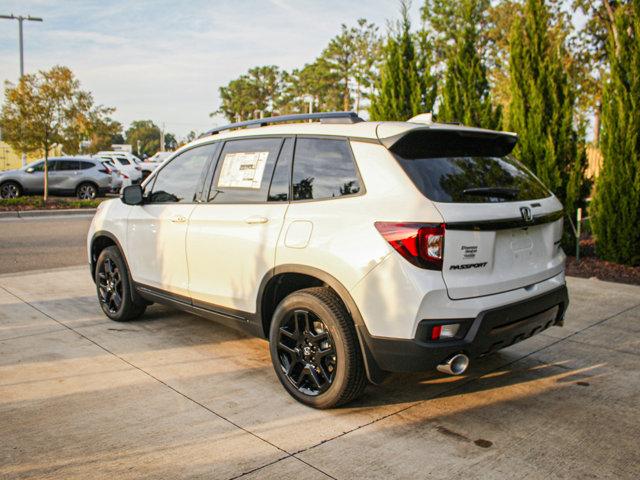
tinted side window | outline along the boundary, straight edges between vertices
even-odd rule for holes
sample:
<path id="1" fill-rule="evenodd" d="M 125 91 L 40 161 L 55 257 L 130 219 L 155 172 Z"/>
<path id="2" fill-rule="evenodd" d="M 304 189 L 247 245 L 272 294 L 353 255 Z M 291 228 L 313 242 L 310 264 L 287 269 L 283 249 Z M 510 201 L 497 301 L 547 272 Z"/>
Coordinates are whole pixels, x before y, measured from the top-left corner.
<path id="1" fill-rule="evenodd" d="M 210 144 L 191 149 L 179 155 L 161 169 L 156 176 L 150 193 L 147 197 L 151 203 L 162 203 L 173 202 L 188 203 L 194 201 L 200 183 L 203 170 L 215 147 L 214 145 Z"/>
<path id="2" fill-rule="evenodd" d="M 293 148 L 294 142 L 292 138 L 286 138 L 274 170 L 268 197 L 268 201 L 289 201 L 289 192 L 291 173 L 291 166 L 293 154 Z"/>
<path id="3" fill-rule="evenodd" d="M 34 172 L 43 172 L 44 170 L 44 162 L 40 162 L 36 164 L 31 166 L 32 167 Z M 52 164 L 52 163 L 50 160 L 48 163 L 48 167 L 51 168 Z"/>
<path id="4" fill-rule="evenodd" d="M 298 138 L 296 144 L 293 171 L 293 200 L 324 199 L 334 198 L 359 193 L 361 186 L 347 140 Z"/>
<path id="5" fill-rule="evenodd" d="M 213 203 L 260 203 L 266 201 L 269 188 L 275 164 L 283 142 L 283 138 L 259 138 L 227 141 L 224 146 L 219 159 L 210 189 L 208 200 Z"/>
<path id="6" fill-rule="evenodd" d="M 71 171 L 78 170 L 78 164 L 79 162 L 75 160 L 59 160 L 55 162 L 55 164 L 54 171 Z"/>
<path id="7" fill-rule="evenodd" d="M 80 165 L 80 169 L 84 170 L 87 169 L 93 168 L 95 165 L 95 164 L 88 162 L 82 162 L 81 160 Z"/>

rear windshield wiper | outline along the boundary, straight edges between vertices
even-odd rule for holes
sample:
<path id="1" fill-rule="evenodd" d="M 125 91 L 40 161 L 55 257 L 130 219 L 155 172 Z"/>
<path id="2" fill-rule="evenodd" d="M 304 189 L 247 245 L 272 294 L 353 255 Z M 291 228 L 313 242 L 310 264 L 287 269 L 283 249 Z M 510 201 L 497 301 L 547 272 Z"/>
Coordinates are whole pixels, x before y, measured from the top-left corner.
<path id="1" fill-rule="evenodd" d="M 519 192 L 519 189 L 515 188 L 497 187 L 479 187 L 475 188 L 469 188 L 462 191 L 464 195 L 482 196 L 489 197 L 510 198 L 515 198 Z"/>

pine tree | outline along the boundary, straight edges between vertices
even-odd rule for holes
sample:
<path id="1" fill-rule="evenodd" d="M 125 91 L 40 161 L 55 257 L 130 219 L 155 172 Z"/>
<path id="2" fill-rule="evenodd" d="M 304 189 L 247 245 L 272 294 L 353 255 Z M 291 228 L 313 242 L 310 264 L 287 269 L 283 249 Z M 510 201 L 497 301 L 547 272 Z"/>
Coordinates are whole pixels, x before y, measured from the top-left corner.
<path id="1" fill-rule="evenodd" d="M 566 213 L 573 218 L 583 180 L 583 173 L 586 157 L 579 133 L 574 125 L 576 102 L 576 93 L 563 62 L 566 55 L 562 41 L 558 36 L 553 36 L 550 11 L 544 0 L 526 0 L 522 15 L 515 19 L 510 36 L 510 88 L 511 98 L 507 128 L 520 136 L 513 154 L 537 175 L 544 184 L 557 195 L 564 204 Z"/>
<path id="2" fill-rule="evenodd" d="M 591 210 L 593 228 L 596 238 L 598 255 L 606 260 L 633 265 L 640 265 L 640 43 L 640 0 L 634 0 L 628 9 L 616 11 L 615 28 L 617 38 L 611 35 L 608 42 L 608 56 L 610 63 L 610 77 L 605 85 L 603 94 L 601 147 L 603 158 L 602 168 L 596 182 L 595 198 Z"/>
<path id="3" fill-rule="evenodd" d="M 430 93 L 432 89 L 428 84 L 433 81 L 424 58 L 416 49 L 410 23 L 407 2 L 402 2 L 401 7 L 401 19 L 394 31 L 390 31 L 383 52 L 384 59 L 380 68 L 380 76 L 377 87 L 377 92 L 372 97 L 369 111 L 371 120 L 392 120 L 405 121 L 415 115 L 431 111 L 433 104 L 433 99 Z"/>
<path id="4" fill-rule="evenodd" d="M 474 0 L 460 0 L 457 4 L 458 11 L 456 16 L 460 19 L 460 30 L 456 31 L 452 47 L 448 48 L 448 58 L 446 63 L 445 82 L 442 93 L 441 106 L 438 112 L 438 119 L 442 121 L 459 121 L 466 125 L 494 129 L 499 128 L 501 123 L 501 107 L 495 108 L 492 103 L 485 65 L 479 53 L 480 32 L 478 27 L 485 12 L 488 2 L 478 2 Z"/>

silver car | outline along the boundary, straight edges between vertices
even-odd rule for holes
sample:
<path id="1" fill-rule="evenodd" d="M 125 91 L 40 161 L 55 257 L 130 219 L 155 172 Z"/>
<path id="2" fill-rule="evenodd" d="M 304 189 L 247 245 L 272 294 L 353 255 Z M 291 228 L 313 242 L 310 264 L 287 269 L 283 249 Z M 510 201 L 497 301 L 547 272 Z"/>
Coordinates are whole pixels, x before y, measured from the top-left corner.
<path id="1" fill-rule="evenodd" d="M 91 199 L 112 191 L 112 173 L 105 167 L 100 159 L 77 157 L 57 157 L 48 159 L 48 179 L 49 193 L 53 195 L 74 195 L 81 199 Z M 44 189 L 44 160 L 37 160 L 20 169 L 0 172 L 0 198 L 12 198 L 27 194 L 42 194 Z"/>

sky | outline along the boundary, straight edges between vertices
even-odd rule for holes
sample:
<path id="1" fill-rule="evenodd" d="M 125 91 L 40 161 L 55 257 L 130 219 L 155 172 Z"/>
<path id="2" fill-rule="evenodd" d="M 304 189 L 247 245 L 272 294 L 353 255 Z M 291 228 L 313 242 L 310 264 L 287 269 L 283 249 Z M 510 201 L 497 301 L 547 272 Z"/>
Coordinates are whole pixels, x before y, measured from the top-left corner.
<path id="1" fill-rule="evenodd" d="M 181 138 L 191 130 L 198 132 L 227 122 L 221 115 L 212 118 L 208 115 L 219 108 L 218 89 L 253 66 L 274 64 L 288 70 L 314 60 L 332 37 L 339 32 L 341 24 L 354 25 L 359 17 L 375 22 L 385 32 L 388 19 L 398 18 L 399 4 L 397 0 L 233 0 L 154 1 L 140 0 L 0 0 L 0 14 L 30 15 L 44 18 L 44 23 L 24 22 L 25 74 L 59 65 L 69 66 L 80 81 L 83 89 L 92 92 L 96 103 L 117 108 L 113 117 L 127 127 L 132 120 L 150 119 Z M 19 73 L 18 21 L 0 19 L 0 82 L 17 82 Z M 414 0 L 411 10 L 414 25 L 418 27 L 421 1 Z"/>

